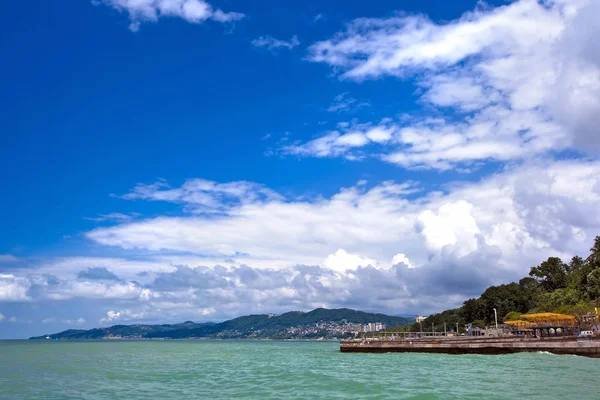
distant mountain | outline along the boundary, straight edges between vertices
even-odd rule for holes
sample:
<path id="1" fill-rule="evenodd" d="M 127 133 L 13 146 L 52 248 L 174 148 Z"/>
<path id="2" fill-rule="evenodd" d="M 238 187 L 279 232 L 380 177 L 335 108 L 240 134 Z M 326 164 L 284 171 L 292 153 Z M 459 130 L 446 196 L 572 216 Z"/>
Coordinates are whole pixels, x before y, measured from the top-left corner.
<path id="1" fill-rule="evenodd" d="M 167 333 L 173 331 L 198 329 L 207 328 L 216 324 L 214 323 L 196 323 L 188 321 L 179 324 L 145 325 L 140 324 L 132 325 L 117 325 L 106 328 L 96 328 L 88 330 L 83 330 L 71 329 L 58 333 L 45 335 L 37 337 L 31 337 L 30 340 L 51 338 L 52 339 L 71 339 L 75 340 L 88 339 L 99 339 L 115 337 L 136 337 L 143 338 L 150 334 L 154 334 Z"/>
<path id="2" fill-rule="evenodd" d="M 270 314 L 252 315 L 237 318 L 220 323 L 195 323 L 190 321 L 178 324 L 148 325 L 117 325 L 106 328 L 98 328 L 87 330 L 77 330 L 71 329 L 58 333 L 29 338 L 33 340 L 40 339 L 71 339 L 76 340 L 87 339 L 124 338 L 128 339 L 161 338 L 179 339 L 188 338 L 298 338 L 321 337 L 343 337 L 352 336 L 361 329 L 362 324 L 379 322 L 391 327 L 410 324 L 413 320 L 406 318 L 365 312 L 348 309 L 329 309 L 319 308 L 309 312 L 290 312 L 279 315 Z"/>

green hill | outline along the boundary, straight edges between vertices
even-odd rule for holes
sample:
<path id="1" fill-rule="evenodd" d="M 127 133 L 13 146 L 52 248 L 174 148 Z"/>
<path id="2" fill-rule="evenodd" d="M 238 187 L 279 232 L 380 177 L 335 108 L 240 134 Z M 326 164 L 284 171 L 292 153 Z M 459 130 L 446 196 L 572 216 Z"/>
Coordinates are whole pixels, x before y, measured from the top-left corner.
<path id="1" fill-rule="evenodd" d="M 48 336 L 52 339 L 98 339 L 114 337 L 139 338 L 170 338 L 174 339 L 211 337 L 228 338 L 275 338 L 306 337 L 317 336 L 322 337 L 340 336 L 335 333 L 351 324 L 363 324 L 375 322 L 380 322 L 390 326 L 406 325 L 412 321 L 410 319 L 382 314 L 370 313 L 348 309 L 329 309 L 319 308 L 309 312 L 289 312 L 279 315 L 267 314 L 245 316 L 218 323 L 207 323 L 201 324 L 190 322 L 172 325 L 118 325 L 107 328 L 99 328 L 88 330 L 68 330 L 63 332 L 35 337 L 29 339 L 43 339 Z M 299 333 L 289 333 L 297 328 Z"/>

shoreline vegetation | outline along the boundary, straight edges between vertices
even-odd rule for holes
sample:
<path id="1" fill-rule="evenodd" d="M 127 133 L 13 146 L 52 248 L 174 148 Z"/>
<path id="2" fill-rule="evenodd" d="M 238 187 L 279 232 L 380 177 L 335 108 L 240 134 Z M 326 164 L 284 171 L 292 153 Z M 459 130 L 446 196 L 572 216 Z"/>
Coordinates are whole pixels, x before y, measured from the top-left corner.
<path id="1" fill-rule="evenodd" d="M 576 255 L 567 263 L 556 257 L 550 257 L 539 265 L 531 268 L 529 275 L 516 282 L 488 287 L 479 298 L 466 300 L 461 308 L 451 309 L 431 315 L 421 322 L 391 328 L 385 332 L 418 332 L 422 329 L 429 331 L 432 327 L 438 332 L 443 331 L 445 325 L 450 330 L 454 330 L 458 323 L 459 333 L 465 333 L 467 325 L 481 328 L 495 324 L 494 308 L 497 312 L 498 322 L 519 320 L 523 314 L 549 312 L 574 316 L 578 326 L 584 323 L 589 324 L 590 316 L 594 316 L 600 306 L 600 236 L 596 236 L 589 255 L 585 259 Z"/>

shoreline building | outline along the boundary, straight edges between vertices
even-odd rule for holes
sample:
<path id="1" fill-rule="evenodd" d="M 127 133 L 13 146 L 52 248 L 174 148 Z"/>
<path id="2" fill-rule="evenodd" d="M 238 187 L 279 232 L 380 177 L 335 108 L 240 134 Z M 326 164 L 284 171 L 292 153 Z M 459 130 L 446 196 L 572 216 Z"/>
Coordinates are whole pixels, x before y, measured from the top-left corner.
<path id="1" fill-rule="evenodd" d="M 377 332 L 386 329 L 386 325 L 380 322 L 376 322 L 374 323 L 369 323 L 364 325 L 363 328 L 363 332 Z"/>

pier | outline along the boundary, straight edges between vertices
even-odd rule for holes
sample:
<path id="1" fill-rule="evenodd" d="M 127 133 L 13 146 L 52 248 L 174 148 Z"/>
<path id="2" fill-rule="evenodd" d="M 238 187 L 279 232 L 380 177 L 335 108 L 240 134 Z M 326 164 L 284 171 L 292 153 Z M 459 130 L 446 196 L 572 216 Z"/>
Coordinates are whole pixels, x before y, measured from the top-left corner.
<path id="1" fill-rule="evenodd" d="M 575 317 L 567 315 L 548 313 L 522 315 L 522 320 L 512 321 L 506 321 L 503 329 L 491 329 L 486 331 L 487 335 L 477 336 L 459 336 L 446 332 L 385 332 L 381 332 L 376 336 L 340 341 L 340 352 L 364 352 L 373 353 L 396 352 L 413 352 L 459 354 L 506 354 L 522 352 L 549 352 L 555 354 L 569 354 L 596 358 L 600 358 L 600 336 L 581 337 L 577 335 L 579 329 L 575 327 Z"/>
<path id="2" fill-rule="evenodd" d="M 429 336 L 431 337 L 413 338 L 387 337 L 346 340 L 340 342 L 340 352 L 349 352 L 379 353 L 396 352 L 412 352 L 458 354 L 506 354 L 522 352 L 548 352 L 556 354 L 569 354 L 596 358 L 600 358 L 600 338 L 580 338 L 571 336 L 538 338 L 526 337 L 469 337 L 459 336 L 439 337 Z"/>

